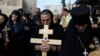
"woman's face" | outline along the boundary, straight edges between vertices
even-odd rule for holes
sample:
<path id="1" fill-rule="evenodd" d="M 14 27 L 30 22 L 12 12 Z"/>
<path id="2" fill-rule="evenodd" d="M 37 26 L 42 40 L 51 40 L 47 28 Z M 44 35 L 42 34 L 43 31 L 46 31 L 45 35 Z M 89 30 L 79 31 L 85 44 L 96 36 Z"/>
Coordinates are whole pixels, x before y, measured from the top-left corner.
<path id="1" fill-rule="evenodd" d="M 75 25 L 76 28 L 78 32 L 84 32 L 86 30 L 87 26 L 87 24 L 83 24 L 85 25 Z"/>
<path id="2" fill-rule="evenodd" d="M 12 21 L 16 21 L 18 16 L 16 14 L 12 14 Z"/>
<path id="3" fill-rule="evenodd" d="M 0 15 L 0 23 L 1 25 L 4 21 L 4 17 Z"/>
<path id="4" fill-rule="evenodd" d="M 41 21 L 42 25 L 50 25 L 51 23 L 51 18 L 49 14 L 41 14 Z"/>

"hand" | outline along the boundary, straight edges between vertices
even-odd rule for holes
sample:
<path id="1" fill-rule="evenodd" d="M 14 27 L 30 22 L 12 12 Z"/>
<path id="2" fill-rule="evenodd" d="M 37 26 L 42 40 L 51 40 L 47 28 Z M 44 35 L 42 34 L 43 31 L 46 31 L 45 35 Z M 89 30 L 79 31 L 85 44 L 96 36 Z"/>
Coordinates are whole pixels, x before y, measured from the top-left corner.
<path id="1" fill-rule="evenodd" d="M 57 46 L 57 51 L 59 52 L 61 50 L 61 46 Z"/>
<path id="2" fill-rule="evenodd" d="M 51 45 L 50 48 L 51 51 L 56 51 L 57 48 L 55 47 L 57 46 Z"/>
<path id="3" fill-rule="evenodd" d="M 40 45 L 35 45 L 35 50 L 40 50 Z"/>
<path id="4" fill-rule="evenodd" d="M 29 27 L 24 27 L 25 30 L 30 30 Z"/>
<path id="5" fill-rule="evenodd" d="M 49 45 L 40 45 L 40 50 L 43 51 L 48 51 L 49 49 Z"/>
<path id="6" fill-rule="evenodd" d="M 93 24 L 92 27 L 94 28 L 98 28 L 98 25 L 97 24 Z"/>
<path id="7" fill-rule="evenodd" d="M 92 43 L 89 45 L 89 48 L 93 50 L 94 49 L 96 48 L 96 45 Z"/>

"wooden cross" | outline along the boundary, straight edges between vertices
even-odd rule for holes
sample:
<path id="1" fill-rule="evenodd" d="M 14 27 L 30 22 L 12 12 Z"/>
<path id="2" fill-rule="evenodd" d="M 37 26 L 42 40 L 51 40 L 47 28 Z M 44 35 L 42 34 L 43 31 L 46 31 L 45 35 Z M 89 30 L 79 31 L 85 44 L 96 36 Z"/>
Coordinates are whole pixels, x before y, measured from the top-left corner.
<path id="1" fill-rule="evenodd" d="M 43 34 L 43 39 L 35 38 L 31 38 L 31 43 L 33 43 L 45 45 L 51 45 L 49 44 L 54 45 L 61 45 L 61 40 L 48 39 L 48 34 L 53 34 L 53 30 L 49 30 L 48 26 L 49 27 L 48 25 L 44 25 L 44 29 L 40 29 L 39 32 L 39 34 Z M 47 51 L 42 51 L 42 56 L 47 56 Z"/>
<path id="2" fill-rule="evenodd" d="M 85 55 L 83 56 L 87 56 L 88 52 L 87 53 L 86 48 L 83 53 Z"/>
<path id="3" fill-rule="evenodd" d="M 44 25 L 44 29 L 40 29 L 39 32 L 39 34 L 43 34 L 43 38 L 48 38 L 48 34 L 53 34 L 53 30 L 49 30 L 49 26 L 48 25 Z"/>
<path id="4" fill-rule="evenodd" d="M 8 33 L 7 33 L 10 29 L 9 27 L 8 29 L 6 25 L 5 28 L 1 31 L 4 31 L 6 36 L 6 41 L 9 42 L 8 35 Z"/>

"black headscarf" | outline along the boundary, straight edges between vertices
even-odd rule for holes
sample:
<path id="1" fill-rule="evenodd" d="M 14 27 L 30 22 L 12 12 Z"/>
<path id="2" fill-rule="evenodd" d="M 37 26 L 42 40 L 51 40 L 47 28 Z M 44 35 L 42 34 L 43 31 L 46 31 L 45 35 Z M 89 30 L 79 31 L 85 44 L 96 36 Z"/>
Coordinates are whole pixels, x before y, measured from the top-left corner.
<path id="1" fill-rule="evenodd" d="M 88 28 L 91 28 L 91 22 L 89 17 L 90 15 L 90 8 L 85 5 L 82 5 L 74 8 L 72 8 L 71 13 L 72 19 L 74 24 L 77 25 L 81 25 L 88 24 Z"/>
<path id="2" fill-rule="evenodd" d="M 14 14 L 18 16 L 17 18 L 17 22 L 20 22 L 21 20 L 21 15 L 19 11 L 18 10 L 14 10 L 9 17 L 9 19 L 12 23 L 12 19 L 11 21 L 12 17 L 13 13 Z"/>
<path id="3" fill-rule="evenodd" d="M 53 21 L 53 14 L 50 10 L 46 9 L 42 11 L 41 14 L 49 14 L 51 18 L 51 25 L 54 24 Z"/>

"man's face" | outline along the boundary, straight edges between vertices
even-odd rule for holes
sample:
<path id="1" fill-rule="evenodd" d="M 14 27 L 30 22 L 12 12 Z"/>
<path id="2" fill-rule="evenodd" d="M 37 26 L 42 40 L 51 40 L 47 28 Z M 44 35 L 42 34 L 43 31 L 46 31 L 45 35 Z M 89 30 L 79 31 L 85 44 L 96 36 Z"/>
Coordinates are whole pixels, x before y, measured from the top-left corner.
<path id="1" fill-rule="evenodd" d="M 0 23 L 1 25 L 4 21 L 4 17 L 2 16 L 0 16 Z"/>
<path id="2" fill-rule="evenodd" d="M 41 14 L 41 19 L 42 25 L 50 25 L 51 23 L 51 18 L 49 14 Z"/>
<path id="3" fill-rule="evenodd" d="M 75 25 L 76 28 L 78 32 L 84 32 L 86 30 L 87 26 L 87 24 L 83 24 L 85 25 Z"/>

